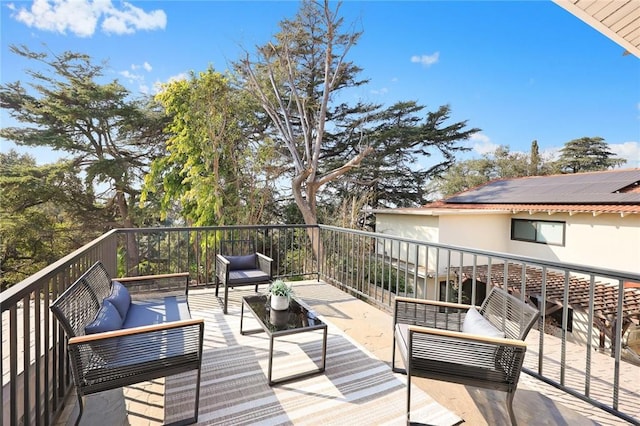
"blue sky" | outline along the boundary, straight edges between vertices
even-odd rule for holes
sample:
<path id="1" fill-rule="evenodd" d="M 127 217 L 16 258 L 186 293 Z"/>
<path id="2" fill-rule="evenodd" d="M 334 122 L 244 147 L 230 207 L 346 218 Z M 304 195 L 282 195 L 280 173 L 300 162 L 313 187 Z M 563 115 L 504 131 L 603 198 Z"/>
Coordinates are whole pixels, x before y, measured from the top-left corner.
<path id="1" fill-rule="evenodd" d="M 453 121 L 467 120 L 469 126 L 483 129 L 466 143 L 474 150 L 465 157 L 477 157 L 505 144 L 513 151 L 527 152 L 535 139 L 543 152 L 554 153 L 568 141 L 585 136 L 602 136 L 616 154 L 629 160 L 625 167 L 640 167 L 640 58 L 622 54 L 624 49 L 551 1 L 346 1 L 340 9 L 346 23 L 364 34 L 347 58 L 364 69 L 360 76 L 371 80 L 367 86 L 350 91 L 348 96 L 389 105 L 398 101 L 414 100 L 433 111 L 445 103 L 451 105 Z M 68 50 L 90 54 L 96 63 L 107 60 L 106 78 L 118 80 L 134 93 L 154 93 L 158 84 L 211 66 L 222 72 L 246 50 L 252 51 L 255 45 L 266 43 L 278 29 L 278 21 L 293 17 L 299 5 L 293 1 L 158 1 L 70 0 L 0 1 L 0 81 L 4 83 L 20 80 L 33 65 L 9 52 L 10 44 L 25 44 L 35 50 L 47 49 L 55 53 Z M 59 154 L 24 147 L 18 150 L 34 154 L 40 163 L 54 160 Z M 2 127 L 16 125 L 4 111 L 0 116 Z M 6 152 L 14 145 L 0 140 L 0 150 Z"/>

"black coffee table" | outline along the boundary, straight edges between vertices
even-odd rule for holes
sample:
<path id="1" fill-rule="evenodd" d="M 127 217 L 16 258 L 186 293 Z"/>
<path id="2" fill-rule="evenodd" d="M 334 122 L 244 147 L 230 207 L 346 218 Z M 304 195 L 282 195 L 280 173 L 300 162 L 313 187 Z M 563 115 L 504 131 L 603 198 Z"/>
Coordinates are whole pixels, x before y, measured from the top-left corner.
<path id="1" fill-rule="evenodd" d="M 268 295 L 258 294 L 249 296 L 244 296 L 241 310 L 240 331 L 242 335 L 251 334 L 261 332 L 266 332 L 270 339 L 268 365 L 268 384 L 272 385 L 310 376 L 324 372 L 326 363 L 327 331 L 327 325 L 319 319 L 312 310 L 294 298 L 291 299 L 289 309 L 282 311 L 271 310 Z M 273 351 L 275 338 L 295 334 L 314 331 L 323 329 L 322 358 L 320 364 L 316 363 L 317 369 L 303 372 L 272 380 Z M 243 330 L 243 323 L 245 306 L 253 315 L 260 325 L 261 329 Z"/>

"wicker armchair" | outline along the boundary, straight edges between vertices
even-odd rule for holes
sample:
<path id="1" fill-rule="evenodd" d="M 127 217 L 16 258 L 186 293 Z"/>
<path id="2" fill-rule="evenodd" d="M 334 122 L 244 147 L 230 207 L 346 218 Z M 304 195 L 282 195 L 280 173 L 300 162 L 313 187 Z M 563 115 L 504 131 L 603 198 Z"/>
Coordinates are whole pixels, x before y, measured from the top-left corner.
<path id="1" fill-rule="evenodd" d="M 393 371 L 407 374 L 407 422 L 410 422 L 411 396 L 411 377 L 419 377 L 502 391 L 507 393 L 506 399 L 508 412 L 512 424 L 517 424 L 512 404 L 526 350 L 524 340 L 539 316 L 538 310 L 501 289 L 494 287 L 478 310 L 483 322 L 488 322 L 490 328 L 496 332 L 493 336 L 474 330 L 474 334 L 462 330 L 469 329 L 472 316 L 471 305 L 423 300 L 400 297 L 395 298 L 394 333 L 392 363 Z M 399 350 L 406 370 L 396 368 L 396 345 Z"/>
<path id="2" fill-rule="evenodd" d="M 229 288 L 251 285 L 255 287 L 257 293 L 259 284 L 270 284 L 272 280 L 272 276 L 271 269 L 273 260 L 269 257 L 256 251 L 253 242 L 249 240 L 232 240 L 221 243 L 221 253 L 216 255 L 215 297 L 218 297 L 219 287 L 221 283 L 224 287 L 224 298 L 223 313 L 227 315 L 228 309 L 228 294 Z"/>

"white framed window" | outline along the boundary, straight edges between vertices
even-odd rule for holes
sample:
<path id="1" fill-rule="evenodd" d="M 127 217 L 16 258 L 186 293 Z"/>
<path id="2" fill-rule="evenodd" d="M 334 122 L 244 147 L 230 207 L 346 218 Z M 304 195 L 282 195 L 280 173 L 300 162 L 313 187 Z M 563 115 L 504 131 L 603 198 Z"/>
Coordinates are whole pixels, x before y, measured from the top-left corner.
<path id="1" fill-rule="evenodd" d="M 543 244 L 565 246 L 565 222 L 555 221 L 530 220 L 524 219 L 512 219 L 511 224 L 511 239 L 514 240 L 531 242 Z"/>

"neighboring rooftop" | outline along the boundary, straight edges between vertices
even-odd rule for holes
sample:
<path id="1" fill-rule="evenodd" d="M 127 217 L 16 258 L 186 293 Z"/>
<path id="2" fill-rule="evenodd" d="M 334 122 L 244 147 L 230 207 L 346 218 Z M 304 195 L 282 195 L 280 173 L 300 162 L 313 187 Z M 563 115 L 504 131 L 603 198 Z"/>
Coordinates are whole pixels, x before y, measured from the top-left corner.
<path id="1" fill-rule="evenodd" d="M 581 173 L 494 180 L 476 188 L 468 190 L 443 200 L 447 204 L 580 204 L 584 205 L 597 204 L 609 205 L 616 204 L 631 204 L 640 205 L 640 169 L 628 169 L 599 172 Z"/>

